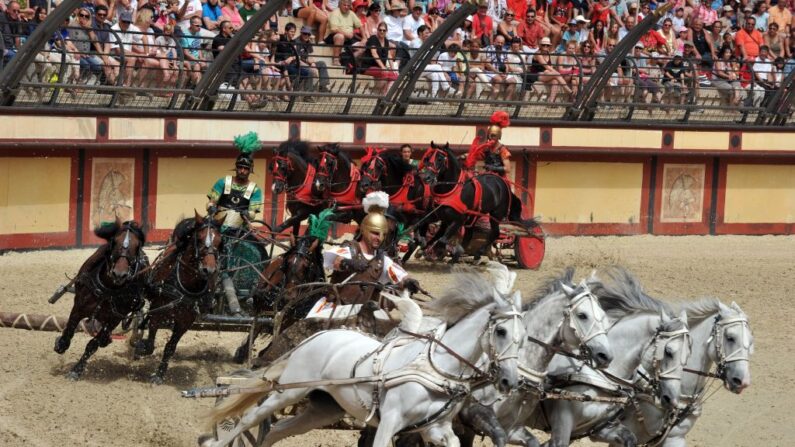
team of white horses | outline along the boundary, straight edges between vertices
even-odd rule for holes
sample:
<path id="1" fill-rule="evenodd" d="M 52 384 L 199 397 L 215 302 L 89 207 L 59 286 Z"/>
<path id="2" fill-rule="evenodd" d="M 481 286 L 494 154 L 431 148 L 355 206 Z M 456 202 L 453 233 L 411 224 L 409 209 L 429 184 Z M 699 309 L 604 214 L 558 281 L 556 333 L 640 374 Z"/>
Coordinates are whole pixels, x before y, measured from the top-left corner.
<path id="1" fill-rule="evenodd" d="M 238 422 L 234 429 L 199 439 L 202 446 L 226 446 L 244 431 L 299 401 L 307 402 L 298 415 L 280 419 L 269 431 L 262 445 L 269 446 L 282 439 L 335 423 L 346 415 L 375 428 L 373 447 L 387 447 L 397 435 L 413 431 L 428 444 L 458 446 L 460 441 L 453 429 L 454 418 L 475 431 L 488 433 L 496 445 L 540 445 L 528 428 L 540 428 L 552 433 L 548 446 L 568 446 L 572 439 L 586 437 L 613 445 L 660 445 L 669 447 L 686 445 L 685 436 L 697 420 L 712 379 L 719 379 L 728 390 L 739 393 L 750 384 L 749 358 L 753 351 L 753 339 L 746 314 L 736 304 L 726 305 L 714 298 L 671 304 L 647 296 L 632 275 L 617 267 L 598 272 L 577 284 L 572 281 L 573 269 L 552 281 L 523 307 L 521 293 L 512 289 L 516 275 L 500 264 L 489 262 L 488 277 L 471 271 L 457 273 L 444 296 L 427 304 L 424 312 L 406 296 L 390 296 L 403 315 L 401 326 L 383 340 L 355 330 L 329 330 L 313 336 L 263 370 L 255 371 L 239 391 L 215 407 L 210 416 L 212 424 L 234 417 Z"/>

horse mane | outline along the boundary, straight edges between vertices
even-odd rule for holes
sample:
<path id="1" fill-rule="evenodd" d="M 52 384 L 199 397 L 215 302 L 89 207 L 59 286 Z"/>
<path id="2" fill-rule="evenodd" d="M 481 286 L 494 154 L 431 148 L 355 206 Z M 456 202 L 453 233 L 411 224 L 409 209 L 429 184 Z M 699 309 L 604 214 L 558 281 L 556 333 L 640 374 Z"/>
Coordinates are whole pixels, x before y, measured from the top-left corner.
<path id="1" fill-rule="evenodd" d="M 121 231 L 128 229 L 144 244 L 146 240 L 145 232 L 140 224 L 132 219 L 119 225 L 119 223 L 115 221 L 109 224 L 99 226 L 94 229 L 94 233 L 96 236 L 109 242 L 113 237 Z"/>
<path id="2" fill-rule="evenodd" d="M 497 301 L 499 297 L 495 296 L 495 286 L 483 276 L 473 269 L 460 267 L 455 270 L 450 283 L 451 285 L 441 297 L 430 302 L 423 307 L 438 314 L 448 325 L 452 325 L 479 308 Z"/>
<path id="3" fill-rule="evenodd" d="M 613 318 L 620 318 L 627 315 L 643 312 L 656 313 L 664 312 L 669 315 L 675 315 L 670 305 L 645 293 L 637 278 L 623 267 L 615 266 L 600 270 L 596 276 L 589 279 L 588 283 L 592 292 L 597 296 L 604 311 Z"/>
<path id="4" fill-rule="evenodd" d="M 565 293 L 563 289 L 562 284 L 573 287 L 573 279 L 575 271 L 574 267 L 567 267 L 565 270 L 558 274 L 550 277 L 543 283 L 537 287 L 529 301 L 523 306 L 523 311 L 529 310 L 543 298 L 554 293 Z"/>
<path id="5" fill-rule="evenodd" d="M 280 144 L 274 151 L 276 154 L 284 156 L 290 153 L 297 155 L 302 160 L 308 164 L 316 165 L 316 160 L 310 156 L 310 146 L 308 142 L 301 140 L 289 140 Z"/>
<path id="6" fill-rule="evenodd" d="M 186 245 L 195 229 L 196 222 L 194 218 L 185 218 L 176 225 L 174 230 L 172 234 L 172 242 L 176 243 L 178 248 L 182 248 Z"/>
<path id="7" fill-rule="evenodd" d="M 720 301 L 716 298 L 707 297 L 695 300 L 696 301 L 688 301 L 680 303 L 676 307 L 677 312 L 685 311 L 688 317 L 688 324 L 692 326 L 699 322 L 711 317 L 720 312 Z"/>
<path id="8" fill-rule="evenodd" d="M 404 175 L 413 171 L 413 166 L 409 163 L 404 160 L 400 154 L 392 153 L 382 154 L 382 156 L 385 162 L 389 171 L 398 174 L 399 178 L 403 178 Z"/>

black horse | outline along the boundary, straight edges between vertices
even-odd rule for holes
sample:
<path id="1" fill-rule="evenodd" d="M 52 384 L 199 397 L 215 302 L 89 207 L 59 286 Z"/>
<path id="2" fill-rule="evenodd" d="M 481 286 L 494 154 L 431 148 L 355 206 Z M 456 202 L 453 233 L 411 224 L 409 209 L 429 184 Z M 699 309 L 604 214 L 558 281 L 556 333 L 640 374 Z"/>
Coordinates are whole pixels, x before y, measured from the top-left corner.
<path id="1" fill-rule="evenodd" d="M 421 164 L 421 177 L 431 188 L 435 202 L 440 206 L 436 213 L 443 225 L 429 243 L 442 248 L 446 247 L 451 237 L 459 232 L 460 228 L 468 223 L 473 223 L 478 217 L 487 216 L 489 220 L 489 230 L 485 243 L 478 248 L 474 256 L 476 262 L 484 254 L 499 237 L 500 223 L 506 219 L 528 225 L 533 225 L 533 221 L 523 221 L 521 216 L 522 212 L 522 203 L 511 190 L 507 180 L 497 175 L 488 173 L 472 176 L 461 168 L 460 162 L 448 145 L 438 146 L 433 143 L 423 156 Z M 471 228 L 466 230 L 462 245 L 466 248 L 473 235 Z M 459 253 L 453 255 L 453 261 L 457 261 Z"/>
<path id="2" fill-rule="evenodd" d="M 275 258 L 267 265 L 253 294 L 254 309 L 254 315 L 259 316 L 268 311 L 279 313 L 274 325 L 274 335 L 279 331 L 288 327 L 296 320 L 302 318 L 307 314 L 314 302 L 295 302 L 300 293 L 296 293 L 295 289 L 297 285 L 325 281 L 325 275 L 322 256 L 323 242 L 319 239 L 308 235 L 304 235 L 293 242 L 288 250 Z M 246 361 L 250 348 L 250 342 L 256 339 L 262 331 L 262 326 L 255 322 L 251 335 L 246 338 L 236 351 L 234 361 L 241 364 Z"/>
<path id="3" fill-rule="evenodd" d="M 279 233 L 287 228 L 292 227 L 292 235 L 298 236 L 301 222 L 308 218 L 312 214 L 316 214 L 325 208 L 323 197 L 317 188 L 315 177 L 317 161 L 309 156 L 309 145 L 302 141 L 286 141 L 275 149 L 272 167 L 273 183 L 273 191 L 278 194 L 285 192 L 287 196 L 286 206 L 292 216 L 273 229 L 275 233 Z"/>
<path id="4" fill-rule="evenodd" d="M 339 210 L 334 217 L 334 222 L 349 223 L 353 221 L 360 222 L 365 215 L 359 208 L 364 192 L 360 185 L 361 174 L 359 169 L 346 152 L 340 149 L 338 143 L 322 145 L 318 148 L 319 158 L 315 184 L 318 191 L 323 195 L 327 207 L 334 206 Z"/>
<path id="5" fill-rule="evenodd" d="M 83 318 L 92 318 L 100 323 L 101 327 L 97 334 L 88 342 L 83 355 L 68 374 L 68 378 L 75 380 L 79 379 L 85 369 L 87 361 L 100 347 L 104 347 L 111 343 L 111 333 L 120 323 L 144 305 L 143 289 L 145 282 L 143 276 L 138 274 L 148 268 L 149 262 L 142 249 L 145 243 L 145 233 L 139 224 L 133 221 L 121 222 L 117 219 L 113 224 L 97 228 L 93 231 L 97 236 L 107 241 L 83 264 L 75 280 L 75 294 L 74 303 L 66 327 L 56 341 L 54 351 L 62 355 L 68 349 L 77 326 Z"/>
<path id="6" fill-rule="evenodd" d="M 150 380 L 157 385 L 162 383 L 170 361 L 182 336 L 189 330 L 200 314 L 211 311 L 215 285 L 217 281 L 218 262 L 222 245 L 220 229 L 222 221 L 216 221 L 211 216 L 203 217 L 196 213 L 194 218 L 185 219 L 176 226 L 169 245 L 151 268 L 146 294 L 150 302 L 150 308 L 142 324 L 148 326 L 148 338 L 137 343 L 135 351 L 136 356 L 151 355 L 154 350 L 154 342 L 158 329 L 169 328 L 173 331 L 164 349 L 163 357 L 156 371 Z"/>
<path id="7" fill-rule="evenodd" d="M 409 249 L 402 261 L 407 261 L 416 247 L 424 243 L 424 236 L 431 219 L 427 214 L 430 203 L 429 190 L 414 167 L 398 154 L 371 149 L 363 161 L 360 184 L 363 191 L 385 191 L 390 197 L 390 207 L 387 213 L 388 217 L 406 228 L 417 224 L 414 237 L 409 245 Z M 390 234 L 385 242 L 390 251 L 390 255 L 395 255 L 399 236 L 394 228 L 390 228 Z"/>

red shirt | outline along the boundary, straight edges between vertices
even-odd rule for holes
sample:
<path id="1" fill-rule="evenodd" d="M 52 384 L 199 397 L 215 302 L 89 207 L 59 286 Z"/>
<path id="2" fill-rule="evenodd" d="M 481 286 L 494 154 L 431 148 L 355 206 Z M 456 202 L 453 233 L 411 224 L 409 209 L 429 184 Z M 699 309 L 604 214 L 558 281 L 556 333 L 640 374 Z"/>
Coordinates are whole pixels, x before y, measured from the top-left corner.
<path id="1" fill-rule="evenodd" d="M 763 44 L 764 40 L 762 35 L 759 30 L 754 29 L 750 35 L 745 29 L 742 29 L 735 34 L 735 45 L 744 47 L 745 53 L 745 59 L 755 59 L 759 54 L 759 47 Z"/>
<path id="2" fill-rule="evenodd" d="M 524 44 L 532 48 L 537 48 L 539 40 L 546 35 L 546 30 L 535 20 L 532 25 L 528 25 L 526 21 L 522 21 L 517 27 L 516 31 L 516 35 L 521 38 Z"/>
<path id="3" fill-rule="evenodd" d="M 472 25 L 473 27 L 473 36 L 476 38 L 481 38 L 485 34 L 490 40 L 494 29 L 492 20 L 490 16 L 486 15 L 482 17 L 478 14 L 474 16 Z"/>
<path id="4" fill-rule="evenodd" d="M 592 13 L 591 18 L 591 24 L 594 25 L 598 20 L 602 21 L 606 29 L 610 23 L 609 19 L 610 17 L 610 6 L 605 7 L 598 3 L 593 5 Z"/>
<path id="5" fill-rule="evenodd" d="M 569 18 L 569 12 L 572 10 L 573 6 L 571 2 L 567 0 L 553 0 L 551 7 L 551 18 L 554 18 L 559 24 L 563 25 L 568 24 Z"/>
<path id="6" fill-rule="evenodd" d="M 640 41 L 644 46 L 645 50 L 653 51 L 662 46 L 666 45 L 667 41 L 654 30 L 650 30 L 641 37 Z"/>
<path id="7" fill-rule="evenodd" d="M 526 13 L 528 9 L 528 2 L 525 0 L 507 0 L 507 8 L 514 11 L 516 20 L 524 20 Z"/>

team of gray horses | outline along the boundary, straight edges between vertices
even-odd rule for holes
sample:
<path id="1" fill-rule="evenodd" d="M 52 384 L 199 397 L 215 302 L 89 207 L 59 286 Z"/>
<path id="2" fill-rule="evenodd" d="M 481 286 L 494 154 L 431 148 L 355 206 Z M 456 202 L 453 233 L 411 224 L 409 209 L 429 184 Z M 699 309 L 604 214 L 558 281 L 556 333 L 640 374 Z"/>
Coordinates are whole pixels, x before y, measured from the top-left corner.
<path id="1" fill-rule="evenodd" d="M 607 268 L 577 283 L 573 281 L 573 268 L 548 282 L 527 302 L 512 288 L 516 275 L 500 264 L 490 262 L 487 275 L 470 271 L 456 273 L 444 295 L 421 309 L 406 296 L 391 298 L 405 316 L 401 325 L 381 341 L 355 330 L 338 329 L 317 333 L 264 369 L 252 372 L 250 378 L 213 410 L 210 421 L 236 420 L 235 428 L 198 439 L 202 446 L 225 446 L 248 429 L 289 406 L 305 402 L 297 416 L 281 418 L 270 429 L 261 445 L 269 446 L 282 439 L 335 423 L 347 414 L 373 428 L 374 434 L 362 442 L 374 446 L 429 444 L 455 446 L 472 443 L 475 434 L 487 434 L 496 445 L 540 446 L 530 428 L 546 430 L 552 435 L 545 446 L 568 446 L 573 439 L 585 437 L 615 446 L 658 445 L 669 447 L 686 445 L 685 437 L 702 412 L 702 405 L 714 380 L 737 395 L 750 384 L 749 360 L 754 348 L 748 318 L 736 304 L 726 305 L 715 299 L 668 302 L 649 297 L 634 277 L 623 268 Z"/>

